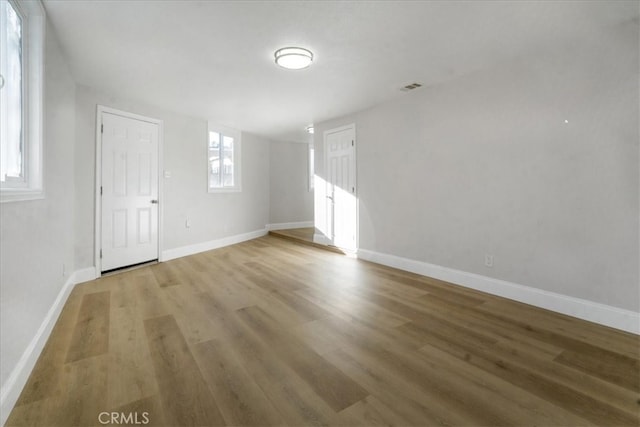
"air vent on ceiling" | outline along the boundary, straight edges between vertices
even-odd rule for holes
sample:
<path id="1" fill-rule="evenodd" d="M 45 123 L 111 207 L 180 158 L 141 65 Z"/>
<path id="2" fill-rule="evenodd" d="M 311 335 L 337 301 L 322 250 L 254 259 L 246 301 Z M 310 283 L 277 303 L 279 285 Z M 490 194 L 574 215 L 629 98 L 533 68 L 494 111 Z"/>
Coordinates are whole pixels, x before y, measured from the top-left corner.
<path id="1" fill-rule="evenodd" d="M 418 83 L 414 83 L 407 85 L 400 89 L 403 91 L 409 91 L 418 88 L 422 86 L 422 84 Z"/>

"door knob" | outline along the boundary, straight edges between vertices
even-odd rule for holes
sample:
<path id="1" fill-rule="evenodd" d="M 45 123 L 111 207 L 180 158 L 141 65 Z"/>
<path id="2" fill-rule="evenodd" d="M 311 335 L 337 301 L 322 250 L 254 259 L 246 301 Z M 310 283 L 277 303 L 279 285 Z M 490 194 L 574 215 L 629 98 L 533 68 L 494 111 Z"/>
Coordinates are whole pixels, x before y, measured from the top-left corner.
<path id="1" fill-rule="evenodd" d="M 152 199 L 154 200 L 151 200 L 152 205 L 153 204 L 157 204 L 159 203 L 157 199 Z"/>

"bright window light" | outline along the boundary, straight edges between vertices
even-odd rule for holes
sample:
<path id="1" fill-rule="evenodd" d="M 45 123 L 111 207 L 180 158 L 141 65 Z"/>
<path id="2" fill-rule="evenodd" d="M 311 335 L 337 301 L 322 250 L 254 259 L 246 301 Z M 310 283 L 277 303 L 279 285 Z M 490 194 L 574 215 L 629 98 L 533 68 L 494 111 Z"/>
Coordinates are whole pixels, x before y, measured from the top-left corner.
<path id="1" fill-rule="evenodd" d="M 1 113 L 1 119 L 0 170 L 0 183 L 26 184 L 24 178 L 24 157 L 23 102 L 23 38 L 22 23 L 23 19 L 11 3 L 5 1 L 0 4 L 0 21 L 3 33 L 1 38 L 2 54 L 0 60 L 0 67 L 2 79 L 2 88 L 0 93 Z"/>
<path id="2" fill-rule="evenodd" d="M 43 55 L 45 22 L 44 9 L 39 1 L 0 0 L 0 202 L 27 200 L 44 198 L 42 173 L 43 169 L 42 158 L 43 69 Z"/>
<path id="3" fill-rule="evenodd" d="M 209 122 L 208 153 L 208 189 L 210 193 L 223 192 L 236 192 L 241 191 L 240 182 L 240 147 L 241 133 L 237 130 L 215 125 Z"/>

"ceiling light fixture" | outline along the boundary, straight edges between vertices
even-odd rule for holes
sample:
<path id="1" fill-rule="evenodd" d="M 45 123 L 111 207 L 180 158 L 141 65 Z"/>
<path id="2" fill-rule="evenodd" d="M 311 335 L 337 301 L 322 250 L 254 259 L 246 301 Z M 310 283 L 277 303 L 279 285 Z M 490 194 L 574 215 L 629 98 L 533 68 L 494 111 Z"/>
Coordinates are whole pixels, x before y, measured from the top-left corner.
<path id="1" fill-rule="evenodd" d="M 314 126 L 312 125 L 308 126 L 306 128 L 307 133 L 312 134 L 314 134 Z"/>
<path id="2" fill-rule="evenodd" d="M 284 68 L 297 70 L 298 69 L 302 69 L 307 67 L 313 62 L 313 53 L 306 49 L 298 47 L 286 47 L 277 50 L 274 54 L 276 64 Z"/>

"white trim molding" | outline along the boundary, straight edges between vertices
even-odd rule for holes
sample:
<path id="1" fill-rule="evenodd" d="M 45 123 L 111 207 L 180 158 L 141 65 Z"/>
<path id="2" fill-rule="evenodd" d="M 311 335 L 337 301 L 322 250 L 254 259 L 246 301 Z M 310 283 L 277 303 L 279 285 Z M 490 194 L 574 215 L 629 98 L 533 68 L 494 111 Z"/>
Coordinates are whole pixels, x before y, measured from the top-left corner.
<path id="1" fill-rule="evenodd" d="M 84 269 L 75 271 L 73 274 L 74 282 L 76 284 L 87 282 L 95 279 L 99 277 L 96 271 L 95 267 L 89 267 Z"/>
<path id="2" fill-rule="evenodd" d="M 455 284 L 524 303 L 574 317 L 629 332 L 640 335 L 640 313 L 611 306 L 518 284 L 428 263 L 363 249 L 358 249 L 358 258 L 368 261 L 449 282 Z"/>
<path id="3" fill-rule="evenodd" d="M 180 247 L 163 251 L 161 255 L 162 262 L 211 250 L 235 244 L 265 236 L 267 233 L 267 229 L 256 230 L 251 232 L 225 237 L 218 239 Z"/>
<path id="4" fill-rule="evenodd" d="M 267 230 L 281 230 L 301 228 L 305 228 L 314 227 L 314 221 L 301 221 L 299 222 L 277 223 L 271 224 L 267 224 L 266 227 Z"/>

